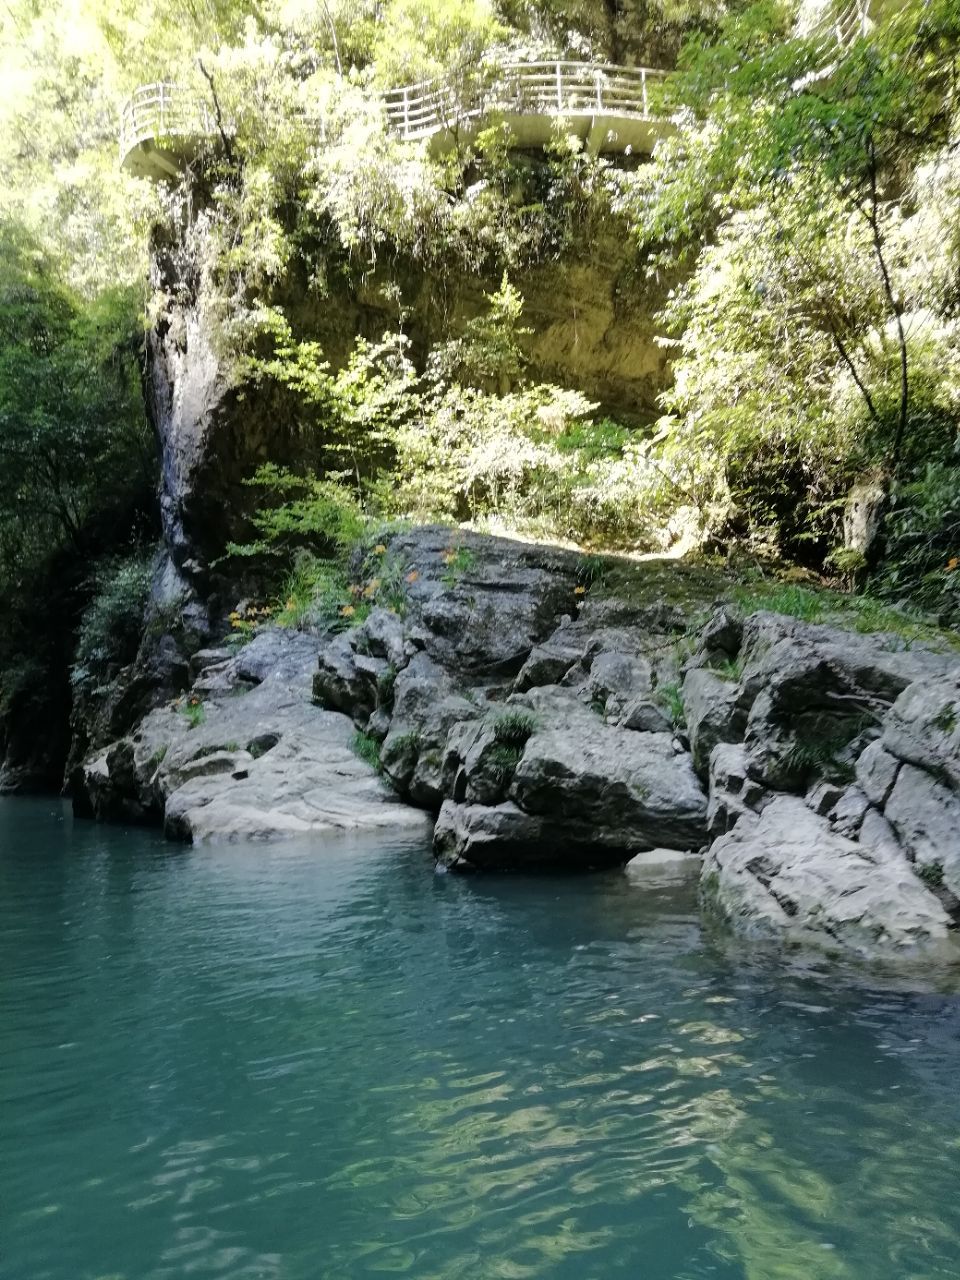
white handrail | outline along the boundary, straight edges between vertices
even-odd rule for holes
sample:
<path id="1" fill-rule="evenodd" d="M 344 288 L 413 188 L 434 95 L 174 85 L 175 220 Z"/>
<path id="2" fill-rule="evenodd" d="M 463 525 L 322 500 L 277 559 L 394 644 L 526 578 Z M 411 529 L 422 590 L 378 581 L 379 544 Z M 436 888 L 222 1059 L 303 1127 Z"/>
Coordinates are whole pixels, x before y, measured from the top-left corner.
<path id="1" fill-rule="evenodd" d="M 648 82 L 664 78 L 664 71 L 562 60 L 503 63 L 487 77 L 476 77 L 460 85 L 452 78 L 426 81 L 385 91 L 378 97 L 389 125 L 404 139 L 426 138 L 454 124 L 502 109 L 517 114 L 560 115 L 609 114 L 651 120 Z M 215 130 L 207 104 L 186 90 L 168 81 L 139 87 L 124 107 L 120 132 L 120 163 L 137 147 L 150 140 L 208 136 Z"/>

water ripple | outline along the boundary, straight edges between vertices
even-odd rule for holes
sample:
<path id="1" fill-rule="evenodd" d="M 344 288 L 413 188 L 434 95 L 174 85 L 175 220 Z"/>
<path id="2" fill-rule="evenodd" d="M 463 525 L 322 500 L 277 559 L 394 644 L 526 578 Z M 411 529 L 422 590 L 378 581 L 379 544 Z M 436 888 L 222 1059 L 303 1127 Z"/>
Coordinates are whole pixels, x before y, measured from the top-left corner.
<path id="1" fill-rule="evenodd" d="M 0 1277 L 4 1280 L 349 1280 L 365 1276 L 495 1280 L 956 1280 L 960 1218 L 960 1131 L 956 1083 L 960 1059 L 960 1003 L 952 994 L 865 985 L 862 975 L 725 946 L 702 934 L 689 888 L 648 884 L 636 873 L 576 881 L 434 877 L 424 850 L 348 840 L 275 849 L 172 850 L 151 834 L 70 825 L 56 805 L 0 802 Z"/>

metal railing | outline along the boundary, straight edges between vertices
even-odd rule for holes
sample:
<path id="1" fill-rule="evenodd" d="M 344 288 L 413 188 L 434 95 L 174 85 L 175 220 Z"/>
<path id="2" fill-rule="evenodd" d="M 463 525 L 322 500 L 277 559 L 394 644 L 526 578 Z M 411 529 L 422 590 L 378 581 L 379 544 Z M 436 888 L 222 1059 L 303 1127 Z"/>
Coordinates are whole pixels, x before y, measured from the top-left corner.
<path id="1" fill-rule="evenodd" d="M 854 41 L 867 35 L 872 25 L 869 15 L 870 0 L 855 0 L 832 21 L 830 34 L 837 45 L 842 49 L 848 48 Z"/>
<path id="2" fill-rule="evenodd" d="M 461 80 L 452 77 L 389 90 L 379 96 L 388 124 L 404 139 L 423 138 L 494 111 L 520 115 L 611 115 L 652 120 L 649 85 L 665 77 L 662 71 L 558 60 L 549 62 L 507 63 Z M 123 109 L 120 133 L 120 163 L 137 147 L 148 141 L 207 136 L 215 131 L 214 116 L 204 101 L 176 84 L 163 82 L 139 87 Z"/>
<path id="3" fill-rule="evenodd" d="M 485 76 L 480 71 L 462 84 L 455 79 L 435 80 L 387 91 L 380 96 L 388 122 L 403 139 L 421 138 L 495 111 L 513 115 L 553 116 L 602 115 L 652 119 L 649 85 L 664 78 L 664 71 L 560 60 L 501 64 Z"/>
<path id="4" fill-rule="evenodd" d="M 122 112 L 120 132 L 120 163 L 137 147 L 148 141 L 161 141 L 165 139 L 200 137 L 212 134 L 215 130 L 215 117 L 205 102 L 180 86 L 166 81 L 139 87 L 127 102 Z"/>

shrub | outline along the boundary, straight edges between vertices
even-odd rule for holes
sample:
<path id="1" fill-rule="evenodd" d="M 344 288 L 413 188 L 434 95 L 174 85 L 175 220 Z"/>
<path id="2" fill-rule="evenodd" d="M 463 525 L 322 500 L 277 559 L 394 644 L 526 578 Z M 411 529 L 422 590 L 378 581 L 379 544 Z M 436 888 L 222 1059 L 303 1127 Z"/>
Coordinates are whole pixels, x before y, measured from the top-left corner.
<path id="1" fill-rule="evenodd" d="M 374 737 L 365 731 L 359 729 L 354 736 L 352 745 L 354 753 L 367 764 L 379 772 L 381 767 L 380 762 L 380 744 Z"/>
<path id="2" fill-rule="evenodd" d="M 133 661 L 140 643 L 150 588 L 150 560 L 141 553 L 125 559 L 112 561 L 102 566 L 95 575 L 94 593 L 80 621 L 71 681 L 75 688 L 96 694 L 102 693 L 117 670 Z"/>
<path id="3" fill-rule="evenodd" d="M 201 699 L 194 695 L 189 697 L 179 710 L 188 722 L 188 728 L 192 730 L 202 726 L 206 718 L 205 708 Z"/>
<path id="4" fill-rule="evenodd" d="M 679 683 L 669 682 L 658 686 L 655 692 L 656 699 L 664 710 L 675 729 L 683 728 L 685 724 L 685 711 Z"/>
<path id="5" fill-rule="evenodd" d="M 492 726 L 495 740 L 502 745 L 515 748 L 522 748 L 536 729 L 537 725 L 536 717 L 526 709 L 517 708 L 502 711 L 493 718 Z"/>

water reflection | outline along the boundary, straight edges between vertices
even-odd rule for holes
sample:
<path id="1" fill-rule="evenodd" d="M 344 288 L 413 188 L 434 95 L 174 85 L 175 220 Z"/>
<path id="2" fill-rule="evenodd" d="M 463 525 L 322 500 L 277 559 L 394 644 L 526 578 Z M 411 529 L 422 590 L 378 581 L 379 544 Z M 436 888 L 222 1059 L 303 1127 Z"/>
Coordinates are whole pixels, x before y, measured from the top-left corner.
<path id="1" fill-rule="evenodd" d="M 0 802 L 0 1274 L 6 1279 L 265 1277 L 287 1280 L 385 1275 L 671 1280 L 898 1280 L 956 1275 L 960 1201 L 956 1075 L 960 1060 L 960 1003 L 901 977 L 867 982 L 863 973 L 734 946 L 700 929 L 691 885 L 618 874 L 584 880 L 433 877 L 425 850 L 360 842 L 175 851 L 151 834 L 71 826 L 54 807 Z"/>

